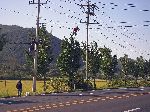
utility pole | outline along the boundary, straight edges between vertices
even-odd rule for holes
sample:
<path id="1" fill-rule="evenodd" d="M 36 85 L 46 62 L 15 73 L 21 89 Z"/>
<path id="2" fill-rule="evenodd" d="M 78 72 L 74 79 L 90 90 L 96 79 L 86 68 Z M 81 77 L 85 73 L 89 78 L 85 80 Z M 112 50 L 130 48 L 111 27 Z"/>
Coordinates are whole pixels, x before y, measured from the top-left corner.
<path id="1" fill-rule="evenodd" d="M 83 7 L 87 7 L 87 11 L 85 12 L 87 15 L 86 19 L 87 17 L 87 21 L 83 22 L 80 20 L 80 23 L 86 23 L 87 29 L 87 35 L 86 48 L 86 80 L 88 80 L 88 48 L 89 44 L 88 46 L 88 41 L 89 35 L 88 37 L 89 31 L 89 24 L 100 24 L 97 22 L 91 23 L 90 20 L 90 16 L 95 16 L 94 10 L 97 8 L 99 8 L 94 4 L 90 4 L 91 1 L 89 0 L 87 1 L 87 5 L 81 5 L 83 4 L 80 5 L 82 9 L 83 8 L 86 9 Z"/>
<path id="2" fill-rule="evenodd" d="M 36 92 L 36 83 L 37 69 L 37 63 L 38 51 L 37 47 L 39 36 L 39 23 L 40 9 L 41 3 L 43 6 L 43 4 L 47 4 L 47 1 L 43 3 L 40 2 L 42 1 L 38 0 L 38 2 L 35 2 L 35 0 L 31 0 L 33 1 L 29 1 L 29 4 L 37 4 L 38 5 L 37 9 L 38 8 L 37 18 L 36 23 L 37 27 L 36 25 L 36 36 L 34 46 L 34 69 L 33 82 L 32 91 L 35 92 Z"/>

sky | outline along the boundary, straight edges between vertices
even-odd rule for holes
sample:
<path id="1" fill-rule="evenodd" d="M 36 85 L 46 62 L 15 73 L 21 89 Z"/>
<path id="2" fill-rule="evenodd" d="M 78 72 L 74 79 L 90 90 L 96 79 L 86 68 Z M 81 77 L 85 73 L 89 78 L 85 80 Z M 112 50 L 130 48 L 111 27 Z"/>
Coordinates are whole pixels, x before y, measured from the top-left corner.
<path id="1" fill-rule="evenodd" d="M 90 23 L 97 22 L 100 24 L 90 24 L 89 28 L 89 44 L 93 41 L 97 42 L 99 47 L 105 47 L 103 46 L 109 47 L 112 51 L 112 55 L 117 54 L 118 57 L 124 56 L 125 53 L 131 58 L 135 59 L 137 57 L 142 56 L 146 59 L 150 59 L 150 37 L 149 39 L 150 31 L 150 0 L 91 0 L 91 4 L 94 4 L 98 7 L 94 10 L 95 16 L 90 16 Z M 78 4 L 86 5 L 88 0 L 50 0 L 45 4 L 41 5 L 40 18 L 40 23 L 46 23 L 47 30 L 57 37 L 63 39 L 64 37 L 69 38 L 72 32 L 74 27 L 78 26 L 80 30 L 77 33 L 76 39 L 80 42 L 86 42 L 86 24 L 80 22 L 80 20 L 85 23 L 86 19 L 86 13 L 87 8 L 82 8 Z M 29 0 L 1 0 L 0 5 L 0 24 L 7 25 L 18 25 L 23 27 L 28 28 L 36 27 L 37 7 L 37 4 L 29 4 Z M 41 2 L 45 2 L 47 0 L 41 0 Z M 34 1 L 37 2 L 37 0 Z"/>

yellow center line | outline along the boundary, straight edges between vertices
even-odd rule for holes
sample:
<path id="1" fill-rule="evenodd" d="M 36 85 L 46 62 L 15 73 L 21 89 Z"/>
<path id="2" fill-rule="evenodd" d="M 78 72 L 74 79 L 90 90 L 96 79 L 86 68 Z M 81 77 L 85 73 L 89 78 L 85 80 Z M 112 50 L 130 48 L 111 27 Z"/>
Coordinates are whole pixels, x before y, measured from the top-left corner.
<path id="1" fill-rule="evenodd" d="M 49 107 L 51 105 L 46 105 L 46 107 Z"/>
<path id="2" fill-rule="evenodd" d="M 66 106 L 70 106 L 72 104 L 67 103 Z"/>
<path id="3" fill-rule="evenodd" d="M 99 100 L 94 100 L 92 101 L 97 102 Z"/>
<path id="4" fill-rule="evenodd" d="M 109 98 L 111 100 L 115 98 Z"/>
<path id="5" fill-rule="evenodd" d="M 20 111 L 25 112 L 32 112 L 37 110 L 37 111 L 41 110 L 45 110 L 47 108 L 48 109 L 54 107 L 52 108 L 57 108 L 58 106 L 61 107 L 73 105 L 78 104 L 84 104 L 85 102 L 89 103 L 92 102 L 90 103 L 95 102 L 96 102 L 100 100 L 104 101 L 108 99 L 112 100 L 112 99 L 116 98 L 120 99 L 124 97 L 128 98 L 132 96 L 134 96 L 145 95 L 143 93 L 135 94 L 131 93 L 133 94 L 130 94 L 126 95 L 126 94 L 119 96 L 116 95 L 111 97 L 110 96 L 102 97 L 104 98 L 100 97 L 93 99 L 95 98 L 91 98 L 87 100 L 82 99 L 80 100 L 73 100 L 73 102 L 72 103 L 68 101 L 63 104 L 64 103 L 53 104 L 49 104 L 41 106 L 43 105 L 41 105 L 37 107 L 34 106 L 34 107 L 22 109 L 17 110 L 7 111 L 5 112 L 16 112 Z M 150 92 L 147 93 L 150 94 Z M 52 107 L 49 106 L 52 105 Z"/>
<path id="6" fill-rule="evenodd" d="M 74 102 L 74 103 L 71 104 L 78 104 Z"/>
<path id="7" fill-rule="evenodd" d="M 31 108 L 26 108 L 28 110 Z"/>
<path id="8" fill-rule="evenodd" d="M 63 107 L 65 105 L 60 105 L 58 106 Z"/>
<path id="9" fill-rule="evenodd" d="M 54 107 L 55 108 L 59 106 L 56 105 L 52 107 Z"/>
<path id="10" fill-rule="evenodd" d="M 76 100 L 72 101 L 75 102 L 79 102 Z"/>
<path id="11" fill-rule="evenodd" d="M 97 98 L 99 100 L 102 98 L 99 98 L 101 97 Z"/>
<path id="12" fill-rule="evenodd" d="M 122 96 L 118 97 L 120 99 L 123 97 L 120 97 Z"/>
<path id="13" fill-rule="evenodd" d="M 85 101 L 89 103 L 90 102 L 92 101 Z"/>
<path id="14" fill-rule="evenodd" d="M 45 110 L 45 108 L 40 108 L 41 110 Z"/>
<path id="15" fill-rule="evenodd" d="M 45 107 L 49 109 L 50 108 L 52 107 Z"/>
<path id="16" fill-rule="evenodd" d="M 57 104 L 53 104 L 51 105 L 55 105 Z"/>

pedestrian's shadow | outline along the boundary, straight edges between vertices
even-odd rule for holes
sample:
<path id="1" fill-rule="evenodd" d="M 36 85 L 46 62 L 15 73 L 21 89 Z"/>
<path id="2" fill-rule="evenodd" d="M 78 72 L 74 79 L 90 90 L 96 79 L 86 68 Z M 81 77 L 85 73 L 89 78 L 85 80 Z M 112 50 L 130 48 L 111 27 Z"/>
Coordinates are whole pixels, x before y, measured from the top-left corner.
<path id="1" fill-rule="evenodd" d="M 30 103 L 36 103 L 36 102 L 24 100 L 17 100 L 19 101 L 11 100 L 0 100 L 0 104 L 5 104 L 9 105 L 13 104 L 17 104 Z"/>

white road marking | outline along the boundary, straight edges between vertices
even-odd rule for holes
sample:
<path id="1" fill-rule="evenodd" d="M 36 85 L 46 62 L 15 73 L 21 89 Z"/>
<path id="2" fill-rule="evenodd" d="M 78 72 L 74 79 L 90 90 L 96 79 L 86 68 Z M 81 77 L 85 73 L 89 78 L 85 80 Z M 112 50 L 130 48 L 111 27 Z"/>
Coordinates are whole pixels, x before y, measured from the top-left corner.
<path id="1" fill-rule="evenodd" d="M 140 108 L 136 108 L 134 109 L 129 110 L 125 111 L 122 112 L 133 112 L 137 110 L 140 110 Z"/>

